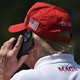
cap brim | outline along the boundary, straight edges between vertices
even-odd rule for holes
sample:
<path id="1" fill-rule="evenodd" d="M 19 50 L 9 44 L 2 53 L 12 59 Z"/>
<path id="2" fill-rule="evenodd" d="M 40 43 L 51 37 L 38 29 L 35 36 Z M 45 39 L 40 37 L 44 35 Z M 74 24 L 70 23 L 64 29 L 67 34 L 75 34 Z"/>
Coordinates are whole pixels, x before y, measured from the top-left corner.
<path id="1" fill-rule="evenodd" d="M 25 26 L 25 24 L 23 23 L 19 23 L 21 24 L 18 24 L 10 26 L 8 30 L 10 31 L 8 32 L 14 33 L 22 31 L 22 30 L 26 29 Z"/>

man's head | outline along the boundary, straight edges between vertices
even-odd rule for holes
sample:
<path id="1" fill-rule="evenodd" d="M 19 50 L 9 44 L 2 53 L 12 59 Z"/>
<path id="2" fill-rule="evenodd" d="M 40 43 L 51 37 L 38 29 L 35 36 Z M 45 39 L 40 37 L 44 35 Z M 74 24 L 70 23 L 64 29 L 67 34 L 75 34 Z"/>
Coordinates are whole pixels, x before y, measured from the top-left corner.
<path id="1" fill-rule="evenodd" d="M 36 45 L 32 48 L 34 49 L 29 50 L 29 56 L 27 62 L 30 66 L 31 64 L 33 65 L 37 60 L 39 58 L 46 55 L 53 54 L 51 53 L 58 51 L 56 52 L 60 51 L 58 52 L 63 51 L 61 52 L 70 51 L 68 47 L 69 47 L 69 44 L 71 39 L 72 31 L 72 27 L 71 25 L 69 16 L 67 12 L 61 8 L 58 7 L 54 5 L 51 5 L 46 3 L 40 2 L 38 2 L 32 6 L 29 10 L 25 18 L 24 22 L 19 24 L 13 25 L 9 27 L 9 32 L 14 33 L 20 32 L 28 29 L 29 30 L 34 33 L 33 35 L 34 41 L 34 45 Z M 33 54 L 34 53 L 36 54 Z"/>
<path id="2" fill-rule="evenodd" d="M 51 39 L 49 40 L 59 41 L 67 43 L 69 43 L 71 38 L 72 31 L 72 27 L 70 21 L 70 19 L 67 12 L 64 10 L 54 5 L 51 5 L 46 3 L 40 2 L 38 2 L 32 6 L 29 10 L 23 23 L 10 26 L 9 31 L 13 33 L 19 32 L 25 29 L 29 29 L 30 30 L 36 34 L 44 38 Z M 68 32 L 69 35 L 67 37 L 66 35 L 64 36 L 63 34 L 66 34 Z"/>

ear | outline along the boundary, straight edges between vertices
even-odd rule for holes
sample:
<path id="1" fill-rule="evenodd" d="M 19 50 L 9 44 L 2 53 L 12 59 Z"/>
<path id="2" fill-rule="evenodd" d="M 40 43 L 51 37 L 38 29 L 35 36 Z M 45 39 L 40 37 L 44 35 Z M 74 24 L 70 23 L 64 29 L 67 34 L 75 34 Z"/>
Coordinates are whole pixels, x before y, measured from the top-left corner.
<path id="1" fill-rule="evenodd" d="M 36 41 L 34 38 L 34 45 L 32 49 L 30 50 L 34 52 L 37 51 L 38 45 L 37 39 Z"/>
<path id="2" fill-rule="evenodd" d="M 28 51 L 28 55 L 36 52 L 37 51 L 37 47 L 38 45 L 36 40 L 34 40 L 34 45 L 32 49 Z"/>

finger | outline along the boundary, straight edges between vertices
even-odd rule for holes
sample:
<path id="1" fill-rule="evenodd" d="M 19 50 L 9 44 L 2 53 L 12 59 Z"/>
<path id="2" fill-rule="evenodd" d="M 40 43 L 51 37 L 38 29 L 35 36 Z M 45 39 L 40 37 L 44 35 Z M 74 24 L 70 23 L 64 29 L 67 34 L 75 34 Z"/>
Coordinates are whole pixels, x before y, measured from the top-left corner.
<path id="1" fill-rule="evenodd" d="M 12 38 L 10 39 L 4 43 L 2 47 L 1 46 L 0 55 L 3 56 L 7 56 L 5 55 L 9 52 L 8 51 L 12 49 L 13 42 L 15 41 L 15 38 Z"/>
<path id="2" fill-rule="evenodd" d="M 13 51 L 13 54 L 17 55 L 21 46 L 23 37 L 24 36 L 20 35 L 17 42 L 12 51 Z"/>
<path id="3" fill-rule="evenodd" d="M 15 40 L 15 38 L 12 38 L 10 39 L 3 44 L 1 48 L 1 49 L 5 50 L 6 49 L 12 49 L 13 43 Z"/>
<path id="4" fill-rule="evenodd" d="M 18 68 L 20 68 L 25 61 L 27 59 L 28 55 L 25 55 L 21 57 L 18 63 Z"/>
<path id="5" fill-rule="evenodd" d="M 3 56 L 0 56 L 0 64 L 2 64 L 2 62 Z"/>

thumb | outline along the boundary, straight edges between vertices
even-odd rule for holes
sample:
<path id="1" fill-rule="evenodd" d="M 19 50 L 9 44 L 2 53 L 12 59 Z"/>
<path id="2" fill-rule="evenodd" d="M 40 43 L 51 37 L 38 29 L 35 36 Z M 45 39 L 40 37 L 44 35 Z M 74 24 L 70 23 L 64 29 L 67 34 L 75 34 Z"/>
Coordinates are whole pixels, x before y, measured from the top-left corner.
<path id="1" fill-rule="evenodd" d="M 25 61 L 27 59 L 28 55 L 25 55 L 21 57 L 18 62 L 18 68 L 20 68 Z"/>

